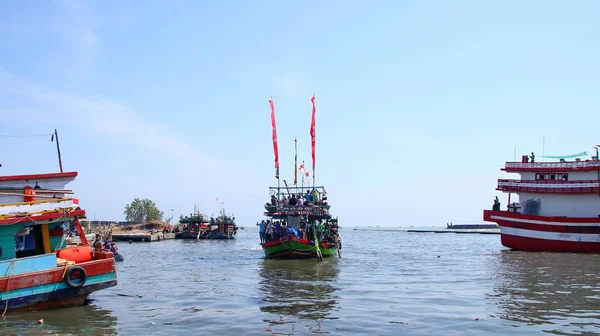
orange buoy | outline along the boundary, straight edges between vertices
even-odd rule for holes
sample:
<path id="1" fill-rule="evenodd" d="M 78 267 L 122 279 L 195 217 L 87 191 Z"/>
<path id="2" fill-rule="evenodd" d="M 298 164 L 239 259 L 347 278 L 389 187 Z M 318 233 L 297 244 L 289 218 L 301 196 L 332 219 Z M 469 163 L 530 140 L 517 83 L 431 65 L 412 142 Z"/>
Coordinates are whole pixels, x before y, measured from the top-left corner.
<path id="1" fill-rule="evenodd" d="M 89 245 L 80 246 L 60 249 L 61 250 L 56 251 L 57 257 L 63 259 L 71 261 L 78 263 L 90 261 L 93 259 L 92 249 Z"/>

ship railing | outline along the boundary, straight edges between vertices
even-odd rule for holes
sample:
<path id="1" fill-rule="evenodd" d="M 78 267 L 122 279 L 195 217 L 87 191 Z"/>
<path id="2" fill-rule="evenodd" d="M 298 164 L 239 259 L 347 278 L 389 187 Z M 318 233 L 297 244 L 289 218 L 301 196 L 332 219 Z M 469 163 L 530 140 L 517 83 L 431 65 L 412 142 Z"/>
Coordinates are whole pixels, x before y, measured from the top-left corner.
<path id="1" fill-rule="evenodd" d="M 600 180 L 576 180 L 572 181 L 554 180 L 521 180 L 499 179 L 498 182 L 497 190 L 503 191 L 553 193 L 594 193 L 600 191 Z"/>
<path id="2" fill-rule="evenodd" d="M 506 162 L 505 169 L 548 169 L 550 168 L 557 169 L 588 168 L 600 168 L 600 161 L 596 160 L 588 160 L 584 161 L 579 161 L 557 162 Z"/>

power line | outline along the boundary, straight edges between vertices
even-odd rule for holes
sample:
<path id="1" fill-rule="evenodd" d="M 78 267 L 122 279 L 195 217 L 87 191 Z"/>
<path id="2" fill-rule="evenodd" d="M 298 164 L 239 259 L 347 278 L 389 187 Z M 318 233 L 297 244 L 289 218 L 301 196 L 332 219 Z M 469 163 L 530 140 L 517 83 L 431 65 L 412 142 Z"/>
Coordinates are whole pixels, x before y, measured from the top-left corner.
<path id="1" fill-rule="evenodd" d="M 17 138 L 34 137 L 43 137 L 52 136 L 52 134 L 47 134 L 29 135 L 4 135 L 0 134 L 0 137 L 5 138 Z"/>

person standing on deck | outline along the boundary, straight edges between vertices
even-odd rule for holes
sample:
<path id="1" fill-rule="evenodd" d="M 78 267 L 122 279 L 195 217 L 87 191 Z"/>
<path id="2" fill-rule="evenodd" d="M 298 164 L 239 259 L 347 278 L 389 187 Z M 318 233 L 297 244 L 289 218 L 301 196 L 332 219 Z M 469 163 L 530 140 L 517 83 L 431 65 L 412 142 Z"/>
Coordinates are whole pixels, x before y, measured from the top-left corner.
<path id="1" fill-rule="evenodd" d="M 259 224 L 259 233 L 261 244 L 264 243 L 265 243 L 265 232 L 266 224 L 264 218 Z"/>
<path id="2" fill-rule="evenodd" d="M 266 242 L 270 242 L 272 239 L 273 229 L 273 225 L 271 221 L 269 221 L 271 220 L 267 221 L 265 234 Z"/>

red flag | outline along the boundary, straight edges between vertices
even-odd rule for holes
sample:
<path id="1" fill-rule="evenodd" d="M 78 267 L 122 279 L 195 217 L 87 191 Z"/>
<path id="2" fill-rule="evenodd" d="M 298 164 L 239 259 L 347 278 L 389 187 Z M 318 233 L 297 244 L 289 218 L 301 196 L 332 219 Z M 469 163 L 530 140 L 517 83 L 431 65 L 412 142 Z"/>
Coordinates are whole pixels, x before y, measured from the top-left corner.
<path id="1" fill-rule="evenodd" d="M 309 173 L 307 170 L 305 174 L 307 178 L 308 176 L 309 178 Z"/>
<path id="2" fill-rule="evenodd" d="M 276 127 L 275 112 L 274 103 L 272 99 L 272 98 L 268 100 L 270 105 L 271 111 L 271 117 L 272 127 L 273 129 L 272 136 L 274 152 L 275 159 L 276 175 L 277 180 L 279 177 L 279 164 L 278 149 L 277 136 Z"/>
<path id="3" fill-rule="evenodd" d="M 310 130 L 311 141 L 312 153 L 312 159 L 313 179 L 315 175 L 315 151 L 316 133 L 315 129 L 316 125 L 315 115 L 316 113 L 315 98 L 314 94 L 311 99 L 312 105 L 312 118 Z"/>

